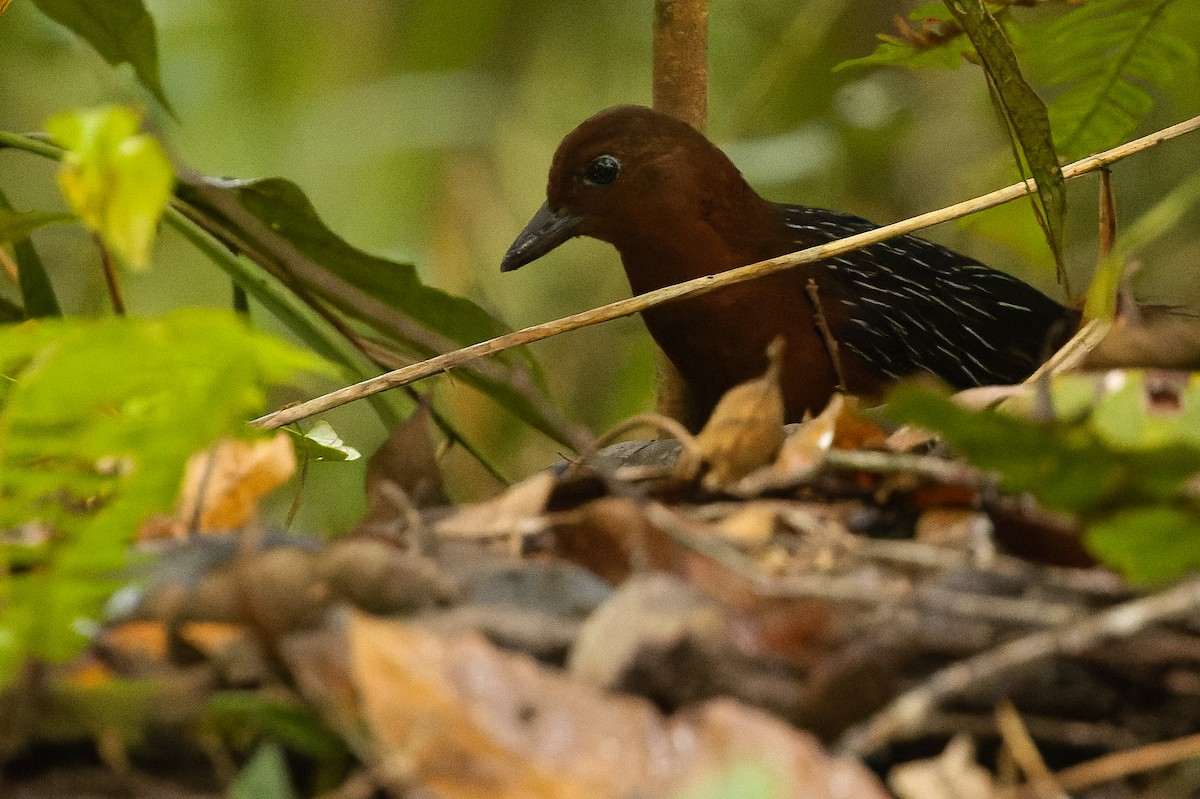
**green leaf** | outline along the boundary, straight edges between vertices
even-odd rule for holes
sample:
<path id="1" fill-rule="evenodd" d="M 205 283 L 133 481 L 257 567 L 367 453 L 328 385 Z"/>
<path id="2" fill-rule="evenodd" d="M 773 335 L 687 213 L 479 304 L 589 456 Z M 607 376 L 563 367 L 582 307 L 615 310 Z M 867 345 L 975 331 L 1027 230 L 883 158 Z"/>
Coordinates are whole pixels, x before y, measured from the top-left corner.
<path id="1" fill-rule="evenodd" d="M 153 19 L 140 0 L 33 0 L 34 4 L 47 16 L 68 28 L 85 40 L 111 65 L 130 63 L 139 81 L 167 110 L 173 112 L 161 84 L 155 27 Z"/>
<path id="2" fill-rule="evenodd" d="M 203 217 L 200 223 L 262 265 L 334 304 L 340 311 L 367 324 L 401 352 L 424 357 L 501 334 L 508 329 L 475 303 L 421 283 L 414 265 L 397 263 L 356 249 L 326 227 L 303 192 L 291 182 L 277 177 L 253 181 L 222 181 L 207 179 L 183 183 L 179 195 Z M 562 444 L 575 447 L 577 435 L 544 395 L 540 375 L 529 368 L 533 360 L 523 351 L 513 356 L 505 352 L 482 365 L 467 365 L 455 373 L 495 400 L 506 410 Z M 365 292 L 362 302 L 354 301 Z M 297 251 L 304 261 L 298 264 Z"/>
<path id="3" fill-rule="evenodd" d="M 60 212 L 45 212 L 39 211 L 17 212 L 4 208 L 0 202 L 0 244 L 12 242 L 28 238 L 33 231 L 48 225 L 69 222 L 74 219 L 73 215 Z"/>
<path id="4" fill-rule="evenodd" d="M 205 721 L 222 735 L 231 739 L 236 747 L 248 747 L 264 737 L 278 741 L 294 751 L 308 755 L 330 767 L 343 764 L 347 756 L 345 742 L 322 723 L 319 717 L 311 708 L 268 695 L 239 691 L 222 691 L 212 695 L 206 706 Z"/>
<path id="5" fill-rule="evenodd" d="M 353 461 L 361 458 L 361 453 L 356 449 L 346 444 L 326 421 L 318 420 L 311 429 L 303 434 L 289 427 L 284 429 L 291 435 L 298 456 L 311 461 Z"/>
<path id="6" fill-rule="evenodd" d="M 59 172 L 59 184 L 69 204 L 86 227 L 98 235 L 109 249 L 127 264 L 135 268 L 146 268 L 159 220 L 171 197 L 175 172 L 160 144 L 150 136 L 138 133 L 140 118 L 133 110 L 120 107 L 59 114 L 47 121 L 47 131 L 66 149 Z"/>
<path id="7" fill-rule="evenodd" d="M 1200 375 L 1193 374 L 1178 395 L 1178 407 L 1167 410 L 1152 405 L 1149 389 L 1143 373 L 1135 371 L 1122 372 L 1123 383 L 1120 387 L 1101 396 L 1096 402 L 1090 418 L 1090 425 L 1099 437 L 1114 449 L 1132 451 L 1181 444 L 1200 449 Z"/>
<path id="8" fill-rule="evenodd" d="M 173 208 L 167 208 L 166 221 L 229 276 L 234 282 L 320 356 L 342 367 L 344 377 L 356 383 L 378 373 L 372 364 L 323 318 L 259 264 L 234 254 L 200 226 Z M 407 410 L 406 397 L 393 394 L 373 395 L 368 400 L 388 430 L 399 424 L 403 415 L 395 405 Z"/>
<path id="9" fill-rule="evenodd" d="M 1104 520 L 1089 526 L 1085 540 L 1092 553 L 1131 580 L 1149 583 L 1159 583 L 1180 577 L 1200 568 L 1200 513 L 1195 508 L 1187 509 L 1169 506 L 1152 506 L 1121 510 Z"/>
<path id="10" fill-rule="evenodd" d="M 0 297 L 0 324 L 12 323 L 24 320 L 26 317 L 24 309 L 19 305 L 10 301 L 6 298 Z"/>
<path id="11" fill-rule="evenodd" d="M 1085 418 L 1041 424 L 998 411 L 972 412 L 929 390 L 903 385 L 889 399 L 886 412 L 895 420 L 927 428 L 940 434 L 952 447 L 981 469 L 998 473 L 1004 490 L 1030 493 L 1048 507 L 1098 518 L 1122 506 L 1174 500 L 1184 482 L 1200 470 L 1200 448 L 1178 439 L 1135 449 L 1116 447 Z"/>
<path id="12" fill-rule="evenodd" d="M 282 749 L 279 744 L 273 741 L 266 741 L 259 746 L 254 756 L 238 776 L 228 795 L 229 799 L 296 799 L 296 795 L 291 783 Z"/>
<path id="13" fill-rule="evenodd" d="M 1194 4 L 1177 0 L 1088 0 L 1049 25 L 1030 28 L 1029 62 L 1047 84 L 1062 89 L 1049 108 L 1059 154 L 1071 160 L 1114 146 L 1129 137 L 1155 104 L 1151 91 L 1190 86 L 1200 64 L 1195 39 L 1180 34 L 1200 24 Z"/>
<path id="14" fill-rule="evenodd" d="M 230 191 L 244 208 L 312 260 L 394 309 L 402 311 L 428 328 L 461 345 L 468 344 L 506 332 L 506 328 L 474 302 L 423 284 L 412 264 L 400 263 L 364 252 L 347 243 L 326 226 L 305 194 L 297 185 L 283 178 L 266 178 L 257 180 L 221 182 L 220 187 Z M 424 355 L 431 353 L 418 342 L 409 340 L 407 344 Z M 357 309 L 345 308 L 352 315 Z"/>
<path id="15" fill-rule="evenodd" d="M 871 66 L 900 66 L 914 68 L 957 69 L 963 62 L 963 53 L 973 51 L 971 43 L 941 3 L 930 3 L 921 6 L 909 13 L 908 20 L 916 24 L 915 30 L 927 33 L 928 42 L 920 42 L 883 34 L 876 34 L 880 41 L 874 52 L 867 56 L 843 61 L 835 67 L 834 72 L 849 68 Z"/>
<path id="16" fill-rule="evenodd" d="M 17 264 L 19 283 L 24 307 L 20 318 L 34 318 L 61 315 L 61 311 L 52 285 L 41 260 L 32 242 L 27 236 L 13 236 L 13 250 Z M 6 195 L 0 190 L 0 219 L 7 213 L 16 213 Z"/>
<path id="17" fill-rule="evenodd" d="M 11 666 L 30 655 L 57 662 L 73 656 L 86 641 L 81 619 L 95 618 L 128 560 L 127 543 L 148 515 L 167 511 L 175 500 L 187 459 L 222 436 L 250 434 L 246 421 L 266 408 L 266 386 L 289 381 L 300 371 L 322 371 L 323 365 L 314 356 L 248 327 L 232 313 L 213 310 L 183 310 L 160 319 L 40 320 L 0 329 L 0 481 L 0 530 L 47 530 L 25 547 L 28 570 L 15 574 L 3 566 L 14 559 L 15 542 L 0 557 L 0 667 L 0 685 L 12 677 Z"/>
<path id="18" fill-rule="evenodd" d="M 1018 157 L 1018 167 L 1023 160 L 1038 187 L 1034 207 L 1058 266 L 1059 279 L 1066 285 L 1066 274 L 1062 256 L 1062 232 L 1066 208 L 1065 184 L 1059 165 L 1046 106 L 1023 77 L 1011 45 L 1002 27 L 988 11 L 981 0 L 946 0 L 947 6 L 973 43 L 1003 116 Z"/>

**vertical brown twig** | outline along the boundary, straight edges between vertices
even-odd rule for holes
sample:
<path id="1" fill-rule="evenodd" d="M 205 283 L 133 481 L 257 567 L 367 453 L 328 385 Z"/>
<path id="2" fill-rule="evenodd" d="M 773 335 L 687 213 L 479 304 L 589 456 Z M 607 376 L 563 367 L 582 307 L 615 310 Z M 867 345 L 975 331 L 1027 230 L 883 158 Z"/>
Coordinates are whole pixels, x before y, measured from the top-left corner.
<path id="1" fill-rule="evenodd" d="M 653 31 L 653 65 L 652 94 L 654 109 L 684 120 L 700 131 L 705 131 L 707 117 L 708 33 L 709 0 L 655 0 Z M 662 351 L 656 351 L 657 390 L 657 408 L 660 413 L 697 428 L 703 422 L 681 376 Z"/>
<path id="2" fill-rule="evenodd" d="M 825 317 L 819 295 L 817 283 L 811 277 L 806 283 L 806 291 L 813 305 L 815 322 L 820 332 L 837 378 L 837 389 L 841 391 L 847 391 L 847 382 L 844 375 L 840 359 L 839 345 L 831 330 Z"/>
<path id="3" fill-rule="evenodd" d="M 1108 258 L 1114 246 L 1117 232 L 1115 201 L 1111 183 L 1111 173 L 1109 169 L 1100 169 L 1099 232 L 1099 259 L 1101 263 Z"/>
<path id="4" fill-rule="evenodd" d="M 95 240 L 99 249 L 105 278 L 114 311 L 119 316 L 126 316 L 126 310 L 113 260 L 110 251 L 98 235 Z"/>
<path id="5" fill-rule="evenodd" d="M 705 128 L 707 115 L 708 45 L 709 0 L 656 0 L 653 33 L 653 104 L 655 109 L 684 120 L 702 132 Z"/>
<path id="6" fill-rule="evenodd" d="M 1115 206 L 1115 197 L 1112 186 L 1110 169 L 1101 169 L 1100 174 L 1099 225 L 1098 271 L 1108 260 L 1116 244 L 1117 232 L 1117 214 Z M 1139 311 L 1130 287 L 1130 277 L 1137 267 L 1133 264 L 1128 263 L 1123 266 L 1123 275 L 1115 287 L 1116 295 L 1115 318 L 1129 323 L 1139 322 Z"/>

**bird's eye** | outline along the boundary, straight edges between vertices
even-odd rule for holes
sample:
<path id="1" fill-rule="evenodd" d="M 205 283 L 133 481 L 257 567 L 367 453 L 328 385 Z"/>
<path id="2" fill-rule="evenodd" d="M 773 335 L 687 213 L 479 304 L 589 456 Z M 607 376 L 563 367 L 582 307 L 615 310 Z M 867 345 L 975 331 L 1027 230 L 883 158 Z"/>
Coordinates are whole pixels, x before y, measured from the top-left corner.
<path id="1" fill-rule="evenodd" d="M 593 185 L 605 185 L 613 183 L 620 173 L 621 167 L 620 162 L 614 157 L 610 155 L 600 155 L 593 159 L 588 165 L 584 175 L 585 181 Z"/>

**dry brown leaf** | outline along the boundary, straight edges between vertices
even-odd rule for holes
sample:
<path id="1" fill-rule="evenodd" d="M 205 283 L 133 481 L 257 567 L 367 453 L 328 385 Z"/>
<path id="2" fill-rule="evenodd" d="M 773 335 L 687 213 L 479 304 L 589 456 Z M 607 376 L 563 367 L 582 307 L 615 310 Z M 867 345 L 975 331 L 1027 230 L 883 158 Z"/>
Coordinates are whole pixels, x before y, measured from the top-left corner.
<path id="1" fill-rule="evenodd" d="M 662 571 L 676 571 L 685 554 L 679 545 L 647 519 L 643 508 L 636 502 L 626 498 L 604 497 L 592 501 L 573 511 L 555 514 L 551 521 L 555 555 L 584 567 L 613 585 L 621 584 L 634 570 L 647 567 Z"/>
<path id="2" fill-rule="evenodd" d="M 886 438 L 884 431 L 874 422 L 861 414 L 858 398 L 835 394 L 820 415 L 793 426 L 783 442 L 778 455 L 770 466 L 757 470 L 728 488 L 729 493 L 743 497 L 759 496 L 767 492 L 796 487 L 822 467 L 830 448 L 848 449 L 883 446 Z"/>
<path id="3" fill-rule="evenodd" d="M 365 480 L 368 503 L 373 513 L 378 503 L 388 504 L 386 496 L 381 496 L 381 484 L 386 483 L 399 487 L 415 508 L 449 505 L 449 500 L 445 493 L 442 476 L 429 432 L 430 413 L 426 405 L 422 402 L 404 422 L 384 442 L 368 461 Z"/>
<path id="4" fill-rule="evenodd" d="M 840 410 L 836 415 L 835 433 L 833 447 L 840 449 L 878 448 L 883 446 L 887 438 L 887 433 L 877 422 L 866 415 L 860 398 L 849 395 L 836 395 L 842 399 Z"/>
<path id="5" fill-rule="evenodd" d="M 894 452 L 912 452 L 926 447 L 936 440 L 936 436 L 922 428 L 904 425 L 888 436 L 884 445 L 887 450 Z"/>
<path id="6" fill-rule="evenodd" d="M 778 508 L 772 504 L 760 502 L 748 502 L 716 524 L 715 529 L 723 538 L 740 547 L 750 549 L 762 547 L 770 541 L 780 525 Z"/>
<path id="7" fill-rule="evenodd" d="M 783 443 L 775 463 L 777 469 L 787 474 L 807 473 L 819 467 L 823 461 L 825 454 L 833 444 L 838 419 L 845 404 L 845 396 L 835 393 L 826 407 L 818 416 L 802 423 Z"/>
<path id="8" fill-rule="evenodd" d="M 84 656 L 71 663 L 67 671 L 67 679 L 73 688 L 84 690 L 110 684 L 116 680 L 117 676 L 108 665 L 92 656 Z"/>
<path id="9" fill-rule="evenodd" d="M 666 720 L 647 700 L 603 693 L 550 670 L 525 656 L 499 651 L 477 635 L 437 636 L 420 626 L 379 620 L 355 613 L 349 625 L 352 672 L 367 725 L 384 748 L 381 760 L 403 763 L 405 784 L 445 799 L 602 799 L 640 795 L 661 796 L 717 778 L 731 766 L 754 762 L 770 772 L 783 797 L 818 799 L 882 799 L 887 793 L 858 762 L 830 758 L 815 739 L 771 717 L 730 700 L 715 700 L 680 716 Z"/>
<path id="10" fill-rule="evenodd" d="M 541 518 L 555 483 L 555 478 L 547 472 L 540 472 L 512 486 L 499 496 L 487 501 L 463 507 L 436 525 L 436 531 L 439 536 L 450 538 L 500 538 L 520 535 L 540 528 Z"/>
<path id="11" fill-rule="evenodd" d="M 974 746 L 968 737 L 960 735 L 951 740 L 941 754 L 934 758 L 909 762 L 892 769 L 888 776 L 888 785 L 900 799 L 992 799 L 997 793 L 990 772 L 976 763 Z"/>
<path id="12" fill-rule="evenodd" d="M 569 653 L 567 671 L 591 685 L 603 688 L 613 688 L 636 683 L 639 694 L 662 695 L 662 681 L 673 683 L 667 690 L 679 688 L 679 683 L 690 682 L 699 690 L 712 666 L 710 659 L 731 646 L 725 608 L 676 577 L 653 573 L 641 573 L 626 582 L 585 620 Z M 685 672 L 690 679 L 680 679 L 680 672 Z M 692 701 L 696 696 L 689 696 L 679 701 Z"/>
<path id="13" fill-rule="evenodd" d="M 954 549 L 961 551 L 973 551 L 990 543 L 991 522 L 987 514 L 969 508 L 935 507 L 923 511 L 918 518 L 915 526 L 914 535 L 915 540 L 929 545 Z"/>
<path id="14" fill-rule="evenodd" d="M 246 640 L 247 630 L 243 625 L 223 622 L 208 622 L 199 621 L 183 624 L 180 629 L 180 637 L 198 651 L 212 658 L 216 653 L 233 645 L 240 644 Z"/>
<path id="15" fill-rule="evenodd" d="M 261 497 L 286 482 L 296 470 L 296 458 L 288 435 L 281 431 L 270 439 L 250 441 L 231 439 L 222 440 L 209 449 L 193 456 L 187 464 L 180 504 L 176 519 L 177 530 L 182 534 L 193 527 L 200 532 L 228 531 L 239 528 L 251 518 Z"/>
<path id="16" fill-rule="evenodd" d="M 323 579 L 321 557 L 318 553 L 287 546 L 279 546 L 257 553 L 240 554 L 221 566 L 207 572 L 187 591 L 180 596 L 173 612 L 181 621 L 212 621 L 242 623 L 248 621 L 247 614 L 252 614 L 254 623 L 264 629 L 279 633 L 297 629 L 311 628 L 320 624 L 333 599 L 329 587 Z"/>
<path id="17" fill-rule="evenodd" d="M 767 349 L 769 363 L 766 372 L 760 377 L 733 387 L 718 402 L 709 420 L 697 436 L 697 447 L 701 460 L 709 467 L 704 479 L 707 486 L 715 488 L 730 484 L 774 460 L 780 449 L 784 435 L 785 408 L 779 381 L 784 343 L 783 338 L 776 338 Z"/>
<path id="18" fill-rule="evenodd" d="M 114 652 L 126 657 L 159 661 L 166 661 L 168 654 L 168 628 L 162 621 L 136 620 L 105 628 L 100 635 L 100 643 L 107 651 Z"/>

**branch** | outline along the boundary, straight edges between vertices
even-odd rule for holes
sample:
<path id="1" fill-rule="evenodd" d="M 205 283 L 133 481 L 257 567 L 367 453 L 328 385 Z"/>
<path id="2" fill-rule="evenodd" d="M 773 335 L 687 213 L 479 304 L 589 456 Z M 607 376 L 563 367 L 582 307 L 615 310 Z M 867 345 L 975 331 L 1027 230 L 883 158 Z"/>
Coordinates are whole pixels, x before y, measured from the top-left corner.
<path id="1" fill-rule="evenodd" d="M 843 738 L 840 751 L 862 755 L 872 751 L 894 739 L 919 728 L 928 715 L 944 702 L 971 689 L 992 683 L 1015 670 L 1055 655 L 1078 655 L 1112 639 L 1127 639 L 1153 624 L 1194 613 L 1200 605 L 1200 578 L 1191 578 L 1164 592 L 1114 606 L 1081 620 L 1074 620 L 1062 626 L 1014 639 L 973 657 L 952 664 L 934 674 L 922 684 L 894 699 L 862 728 L 852 731 Z"/>
<path id="2" fill-rule="evenodd" d="M 473 360 L 584 327 L 632 315 L 662 304 L 702 294 L 798 266 L 826 259 L 1008 202 L 1028 194 L 1036 188 L 1034 181 L 1024 181 L 982 196 L 839 240 L 717 274 L 694 279 L 562 318 L 535 325 L 481 342 L 372 378 L 256 419 L 251 424 L 264 429 L 272 429 L 309 417 L 387 389 L 405 385 L 463 365 Z M 1071 179 L 1095 171 L 1124 158 L 1200 128 L 1200 115 L 1144 137 L 1080 160 L 1062 168 L 1064 178 Z"/>

